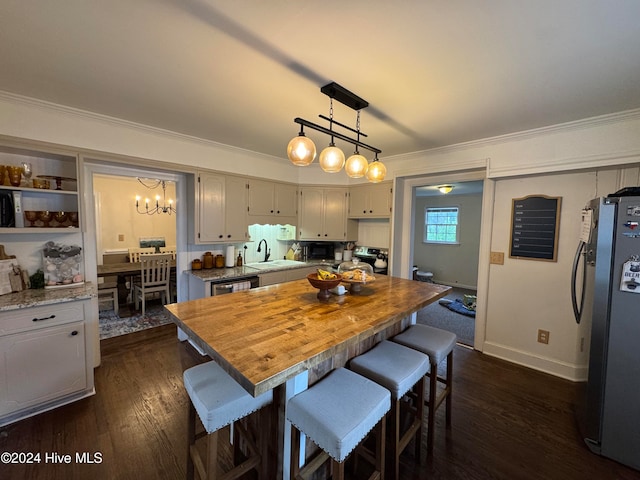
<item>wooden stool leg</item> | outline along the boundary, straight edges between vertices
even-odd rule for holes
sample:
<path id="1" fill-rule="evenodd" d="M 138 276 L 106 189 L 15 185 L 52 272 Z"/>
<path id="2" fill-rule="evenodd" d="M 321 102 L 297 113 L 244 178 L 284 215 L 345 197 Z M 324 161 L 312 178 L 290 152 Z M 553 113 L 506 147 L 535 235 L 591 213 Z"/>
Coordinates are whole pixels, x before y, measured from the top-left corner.
<path id="1" fill-rule="evenodd" d="M 386 415 L 381 419 L 376 428 L 378 430 L 376 434 L 376 470 L 380 473 L 380 478 L 384 479 L 385 469 L 386 468 L 385 461 L 386 428 Z"/>
<path id="2" fill-rule="evenodd" d="M 446 386 L 447 390 L 446 407 L 446 423 L 447 429 L 451 427 L 452 398 L 453 374 L 453 350 L 447 355 L 447 373 Z"/>
<path id="3" fill-rule="evenodd" d="M 429 376 L 430 381 L 429 386 L 430 384 L 428 407 L 429 405 L 428 418 L 427 447 L 427 451 L 430 456 L 433 452 L 434 435 L 437 389 L 437 365 L 431 364 Z"/>
<path id="4" fill-rule="evenodd" d="M 420 425 L 417 430 L 415 437 L 415 450 L 414 454 L 416 459 L 416 462 L 420 463 L 421 453 L 422 433 L 422 429 L 424 410 L 424 404 L 425 382 L 423 376 L 416 386 L 418 395 L 416 402 L 416 417 L 420 420 Z"/>
<path id="5" fill-rule="evenodd" d="M 391 451 L 390 456 L 393 460 L 393 478 L 397 480 L 399 477 L 399 467 L 400 445 L 401 436 L 400 431 L 400 399 L 392 403 L 390 415 L 391 431 L 392 438 L 390 444 Z"/>
<path id="6" fill-rule="evenodd" d="M 296 427 L 292 425 L 291 434 L 291 456 L 290 473 L 292 479 L 298 479 L 300 468 L 299 464 L 300 448 L 300 433 Z"/>
<path id="7" fill-rule="evenodd" d="M 333 479 L 338 480 L 344 480 L 345 476 L 345 462 L 339 462 L 333 459 L 332 458 L 333 470 Z"/>
<path id="8" fill-rule="evenodd" d="M 219 429 L 214 432 L 210 433 L 207 437 L 207 455 L 206 464 L 207 462 L 206 471 L 206 480 L 216 480 L 217 476 L 217 469 L 218 445 Z"/>
<path id="9" fill-rule="evenodd" d="M 196 412 L 191 401 L 189 405 L 188 418 L 188 431 L 187 454 L 187 480 L 194 480 L 194 465 L 191 453 L 191 448 L 195 445 L 196 435 L 195 433 L 196 429 Z"/>

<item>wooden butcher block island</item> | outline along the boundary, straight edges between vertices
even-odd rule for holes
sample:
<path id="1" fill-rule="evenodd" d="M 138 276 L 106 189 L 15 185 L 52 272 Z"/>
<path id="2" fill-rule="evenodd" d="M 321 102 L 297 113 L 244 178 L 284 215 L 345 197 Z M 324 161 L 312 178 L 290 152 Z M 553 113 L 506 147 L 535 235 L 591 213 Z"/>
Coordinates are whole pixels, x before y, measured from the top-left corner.
<path id="1" fill-rule="evenodd" d="M 378 334 L 401 323 L 405 317 L 444 296 L 451 287 L 379 275 L 374 282 L 367 284 L 358 294 L 332 295 L 329 300 L 321 302 L 316 296 L 318 291 L 305 279 L 219 296 L 200 299 L 166 306 L 174 321 L 200 347 L 215 360 L 250 393 L 255 396 L 281 385 L 287 380 L 370 339 L 374 340 Z"/>
<path id="2" fill-rule="evenodd" d="M 450 287 L 380 275 L 357 293 L 331 297 L 322 301 L 317 298 L 318 291 L 305 279 L 225 295 L 209 297 L 165 306 L 176 324 L 187 334 L 190 339 L 209 355 L 251 394 L 256 396 L 273 389 L 275 408 L 269 418 L 272 454 L 267 457 L 270 478 L 289 479 L 291 437 L 285 414 L 287 400 L 325 375 L 331 370 L 345 365 L 349 359 L 372 348 L 375 344 L 404 330 L 411 322 L 411 314 L 446 295 Z"/>

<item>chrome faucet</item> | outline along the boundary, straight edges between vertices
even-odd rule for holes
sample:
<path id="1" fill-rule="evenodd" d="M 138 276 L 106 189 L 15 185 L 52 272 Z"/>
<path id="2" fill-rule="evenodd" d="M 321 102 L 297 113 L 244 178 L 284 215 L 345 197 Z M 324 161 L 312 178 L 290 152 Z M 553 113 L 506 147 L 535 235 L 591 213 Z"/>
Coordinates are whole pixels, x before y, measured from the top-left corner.
<path id="1" fill-rule="evenodd" d="M 266 262 L 267 262 L 270 255 L 270 250 L 268 249 L 268 245 L 266 239 L 261 239 L 258 245 L 257 252 L 260 253 L 261 251 L 261 245 L 263 241 L 265 245 L 265 257 L 263 261 Z"/>

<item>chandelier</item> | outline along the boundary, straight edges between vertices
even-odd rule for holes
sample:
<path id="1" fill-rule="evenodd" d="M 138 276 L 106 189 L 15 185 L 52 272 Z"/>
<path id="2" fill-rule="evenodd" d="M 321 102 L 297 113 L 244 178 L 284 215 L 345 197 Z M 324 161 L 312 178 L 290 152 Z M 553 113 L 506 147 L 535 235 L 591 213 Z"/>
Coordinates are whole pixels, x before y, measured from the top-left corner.
<path id="1" fill-rule="evenodd" d="M 157 179 L 146 179 L 137 177 L 138 182 L 149 189 L 154 189 L 160 186 L 162 187 L 162 205 L 160 205 L 161 196 L 159 194 L 155 196 L 155 206 L 149 207 L 150 198 L 145 198 L 144 210 L 140 210 L 140 203 L 141 197 L 136 195 L 136 209 L 139 214 L 145 214 L 150 215 L 164 213 L 171 215 L 172 213 L 176 213 L 176 209 L 173 206 L 173 200 L 169 199 L 167 203 L 166 194 L 166 181 Z"/>
<path id="2" fill-rule="evenodd" d="M 314 161 L 316 154 L 316 147 L 313 141 L 304 135 L 304 126 L 330 136 L 330 144 L 320 153 L 319 164 L 325 172 L 333 173 L 338 172 L 344 167 L 348 177 L 355 178 L 366 177 L 371 183 L 377 183 L 383 180 L 386 174 L 386 166 L 377 158 L 381 150 L 362 142 L 359 138 L 368 136 L 360 131 L 360 110 L 369 106 L 368 102 L 362 99 L 338 84 L 333 82 L 321 87 L 321 92 L 330 97 L 330 106 L 329 117 L 319 114 L 320 118 L 329 122 L 329 129 L 298 117 L 293 121 L 301 126 L 299 134 L 290 141 L 287 148 L 287 156 L 293 164 L 299 166 L 308 166 Z M 357 111 L 356 129 L 354 129 L 333 119 L 333 99 Z M 347 160 L 341 149 L 335 146 L 334 138 L 356 145 L 354 153 Z M 359 153 L 359 147 L 374 152 L 374 158 L 370 165 L 366 158 Z M 334 124 L 357 135 L 355 139 L 334 130 Z"/>

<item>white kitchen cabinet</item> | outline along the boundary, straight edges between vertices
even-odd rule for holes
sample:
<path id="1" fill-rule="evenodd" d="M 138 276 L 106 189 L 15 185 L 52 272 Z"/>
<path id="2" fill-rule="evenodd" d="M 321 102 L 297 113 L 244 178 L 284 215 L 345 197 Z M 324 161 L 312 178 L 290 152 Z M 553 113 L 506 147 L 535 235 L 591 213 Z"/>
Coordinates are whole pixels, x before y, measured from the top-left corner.
<path id="1" fill-rule="evenodd" d="M 260 287 L 264 286 L 296 280 L 303 279 L 310 273 L 317 272 L 317 266 L 313 266 L 311 267 L 306 267 L 290 269 L 264 273 L 259 275 L 260 283 Z"/>
<path id="2" fill-rule="evenodd" d="M 300 209 L 298 233 L 298 240 L 343 241 L 357 239 L 357 225 L 354 220 L 347 219 L 348 202 L 348 189 L 339 187 L 301 187 L 300 192 Z"/>
<path id="3" fill-rule="evenodd" d="M 200 172 L 197 177 L 197 183 L 194 214 L 196 221 L 194 227 L 194 243 L 200 244 L 219 243 L 244 242 L 249 239 L 247 217 L 247 180 L 242 177 Z"/>
<path id="4" fill-rule="evenodd" d="M 90 304 L 89 299 L 0 312 L 0 324 L 4 325 L 0 333 L 0 426 L 31 415 L 93 394 L 93 359 L 90 353 L 92 349 L 86 338 L 85 318 Z"/>
<path id="5" fill-rule="evenodd" d="M 28 180 L 23 174 L 20 186 L 12 186 L 9 181 L 8 174 L 1 170 L 0 185 L 0 194 L 3 204 L 2 209 L 6 208 L 6 198 L 10 196 L 14 209 L 15 221 L 13 227 L 2 221 L 7 217 L 0 218 L 0 234 L 17 233 L 38 233 L 42 234 L 79 232 L 79 207 L 77 183 L 77 154 L 55 149 L 44 149 L 38 144 L 19 140 L 0 137 L 0 165 L 21 167 L 23 163 L 31 164 L 32 176 Z M 49 189 L 33 188 L 33 179 L 43 180 L 49 182 Z M 19 209 L 14 208 L 19 204 Z"/>
<path id="6" fill-rule="evenodd" d="M 283 183 L 256 179 L 249 179 L 248 200 L 249 206 L 248 211 L 249 223 L 272 224 L 295 224 L 297 217 L 297 197 L 298 189 L 297 185 Z"/>
<path id="7" fill-rule="evenodd" d="M 349 187 L 349 218 L 389 218 L 391 214 L 392 202 L 392 182 L 384 182 L 384 183 L 353 186 Z"/>

